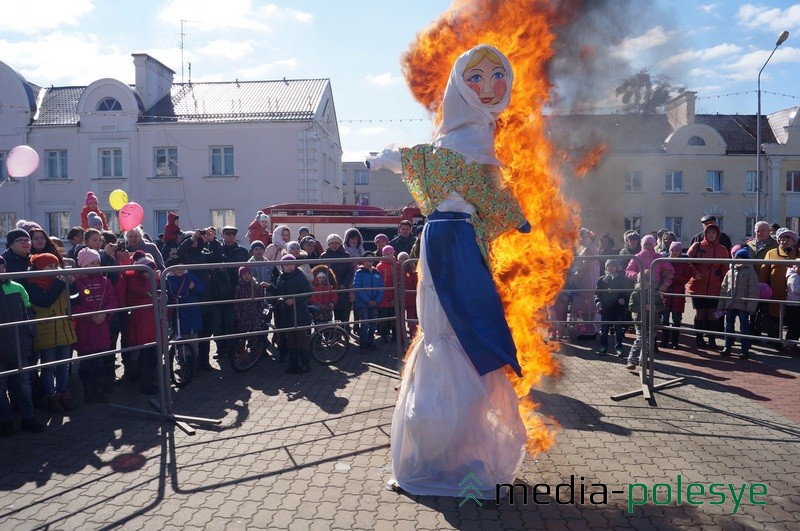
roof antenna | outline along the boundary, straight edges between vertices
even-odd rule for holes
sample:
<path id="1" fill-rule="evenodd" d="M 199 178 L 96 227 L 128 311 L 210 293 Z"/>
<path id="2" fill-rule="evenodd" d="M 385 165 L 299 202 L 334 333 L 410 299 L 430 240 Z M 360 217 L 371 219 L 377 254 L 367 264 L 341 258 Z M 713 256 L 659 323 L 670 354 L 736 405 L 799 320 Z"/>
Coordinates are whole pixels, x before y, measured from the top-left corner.
<path id="1" fill-rule="evenodd" d="M 188 73 L 189 77 L 188 81 L 190 85 L 191 83 L 191 70 L 192 66 L 190 61 L 188 64 Z"/>

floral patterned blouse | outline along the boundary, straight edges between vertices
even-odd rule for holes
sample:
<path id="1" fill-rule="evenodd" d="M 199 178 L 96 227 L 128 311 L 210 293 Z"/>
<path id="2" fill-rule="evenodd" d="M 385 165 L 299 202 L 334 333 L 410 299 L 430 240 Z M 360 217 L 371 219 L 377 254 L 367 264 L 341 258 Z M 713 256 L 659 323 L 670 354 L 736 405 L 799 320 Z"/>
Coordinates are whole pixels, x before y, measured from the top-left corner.
<path id="1" fill-rule="evenodd" d="M 499 189 L 494 185 L 493 173 L 501 170 L 496 166 L 467 161 L 460 153 L 443 148 L 436 148 L 428 143 L 408 148 L 401 148 L 403 178 L 412 196 L 416 201 L 422 213 L 427 216 L 454 192 L 476 208 L 471 220 L 475 228 L 477 243 L 488 265 L 488 243 L 509 230 L 525 224 L 525 217 L 511 190 L 506 187 Z"/>

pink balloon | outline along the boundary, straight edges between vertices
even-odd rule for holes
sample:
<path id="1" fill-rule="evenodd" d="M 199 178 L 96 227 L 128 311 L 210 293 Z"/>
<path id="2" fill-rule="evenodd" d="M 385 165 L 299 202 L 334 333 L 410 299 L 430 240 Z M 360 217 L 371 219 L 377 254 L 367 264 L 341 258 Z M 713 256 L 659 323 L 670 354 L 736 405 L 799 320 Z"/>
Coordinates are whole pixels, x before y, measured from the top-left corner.
<path id="1" fill-rule="evenodd" d="M 38 168 L 39 162 L 39 155 L 34 149 L 26 145 L 21 145 L 13 148 L 9 153 L 6 162 L 8 175 L 12 177 L 26 177 L 33 173 Z"/>
<path id="2" fill-rule="evenodd" d="M 759 299 L 772 299 L 772 292 L 771 288 L 768 284 L 764 283 L 759 283 Z"/>
<path id="3" fill-rule="evenodd" d="M 144 212 L 141 206 L 135 202 L 129 202 L 122 207 L 119 211 L 119 220 L 121 229 L 127 231 L 141 225 L 144 217 Z"/>

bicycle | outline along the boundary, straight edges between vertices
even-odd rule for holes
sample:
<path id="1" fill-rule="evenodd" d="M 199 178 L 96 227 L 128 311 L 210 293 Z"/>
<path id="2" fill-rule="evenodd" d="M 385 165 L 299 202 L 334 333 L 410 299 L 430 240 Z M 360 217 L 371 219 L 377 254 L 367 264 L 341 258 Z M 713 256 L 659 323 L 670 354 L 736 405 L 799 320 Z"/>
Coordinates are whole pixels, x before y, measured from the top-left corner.
<path id="1" fill-rule="evenodd" d="M 266 304 L 263 310 L 262 329 L 256 334 L 251 336 L 239 338 L 237 341 L 236 348 L 230 357 L 230 361 L 232 369 L 238 372 L 246 372 L 253 368 L 260 360 L 262 356 L 266 353 L 268 346 L 272 344 L 268 339 L 268 335 L 272 335 L 274 328 L 271 323 L 274 307 L 270 304 Z"/>
<path id="2" fill-rule="evenodd" d="M 183 388 L 191 383 L 197 370 L 197 355 L 196 344 L 188 344 L 171 345 L 169 349 L 170 361 L 170 379 L 173 385 L 178 388 Z M 177 333 L 173 338 L 174 341 L 179 341 L 183 338 Z"/>
<path id="3" fill-rule="evenodd" d="M 341 321 L 321 319 L 321 308 L 313 305 L 309 305 L 309 310 L 312 314 L 312 321 L 315 327 L 309 339 L 309 345 L 312 355 L 318 363 L 329 365 L 335 363 L 343 358 L 348 352 L 350 345 L 350 333 L 341 325 Z"/>

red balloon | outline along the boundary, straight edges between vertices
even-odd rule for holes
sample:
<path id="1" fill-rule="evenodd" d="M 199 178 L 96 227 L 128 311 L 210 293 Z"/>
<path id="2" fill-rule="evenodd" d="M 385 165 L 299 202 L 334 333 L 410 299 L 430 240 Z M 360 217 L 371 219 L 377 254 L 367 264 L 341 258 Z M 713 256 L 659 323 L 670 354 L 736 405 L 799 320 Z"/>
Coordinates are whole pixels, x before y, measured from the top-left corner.
<path id="1" fill-rule="evenodd" d="M 122 207 L 119 211 L 119 220 L 121 229 L 127 231 L 141 225 L 144 217 L 144 212 L 141 206 L 135 202 L 129 202 Z"/>
<path id="2" fill-rule="evenodd" d="M 26 177 L 33 173 L 38 168 L 39 162 L 39 155 L 34 149 L 26 145 L 21 145 L 13 148 L 9 153 L 7 157 L 6 163 L 8 175 L 12 177 Z"/>

